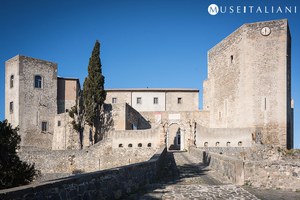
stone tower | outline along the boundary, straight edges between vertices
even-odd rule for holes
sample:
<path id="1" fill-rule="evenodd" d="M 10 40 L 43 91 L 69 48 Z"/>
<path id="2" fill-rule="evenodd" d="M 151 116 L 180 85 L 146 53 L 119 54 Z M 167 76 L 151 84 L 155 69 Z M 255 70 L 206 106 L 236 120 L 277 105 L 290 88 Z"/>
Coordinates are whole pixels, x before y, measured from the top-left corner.
<path id="1" fill-rule="evenodd" d="M 5 117 L 14 127 L 19 126 L 19 133 L 21 136 L 21 147 L 30 147 L 51 149 L 53 133 L 54 131 L 54 119 L 57 112 L 57 64 L 50 62 L 24 56 L 17 55 L 5 62 Z"/>
<path id="2" fill-rule="evenodd" d="M 293 149 L 293 110 L 291 104 L 291 38 L 287 20 L 278 20 L 245 24 L 220 42 L 208 52 L 208 79 L 204 82 L 203 109 L 210 112 L 210 128 L 256 128 L 257 132 L 253 135 L 253 139 L 264 144 L 272 144 Z"/>

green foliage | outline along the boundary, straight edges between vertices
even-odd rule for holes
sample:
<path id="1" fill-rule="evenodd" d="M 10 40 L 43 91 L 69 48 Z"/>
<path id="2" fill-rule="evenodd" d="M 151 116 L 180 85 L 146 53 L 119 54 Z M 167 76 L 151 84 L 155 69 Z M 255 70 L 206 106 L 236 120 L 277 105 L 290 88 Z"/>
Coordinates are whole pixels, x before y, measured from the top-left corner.
<path id="1" fill-rule="evenodd" d="M 30 183 L 34 178 L 38 174 L 33 165 L 35 164 L 31 165 L 21 161 L 17 155 L 16 151 L 19 147 L 19 142 L 20 144 L 21 139 L 17 132 L 18 128 L 13 129 L 10 124 L 9 125 L 5 119 L 2 123 L 0 120 L 0 153 L 1 151 L 0 158 L 0 189 L 14 187 Z"/>
<path id="2" fill-rule="evenodd" d="M 97 39 L 92 54 L 89 60 L 88 71 L 88 75 L 85 79 L 83 87 L 83 96 L 84 102 L 83 100 L 85 111 L 85 120 L 90 126 L 94 126 L 96 120 L 99 119 L 100 111 L 101 107 L 103 104 L 106 98 L 106 92 L 104 89 L 104 77 L 102 74 L 102 67 L 100 59 L 100 44 Z"/>

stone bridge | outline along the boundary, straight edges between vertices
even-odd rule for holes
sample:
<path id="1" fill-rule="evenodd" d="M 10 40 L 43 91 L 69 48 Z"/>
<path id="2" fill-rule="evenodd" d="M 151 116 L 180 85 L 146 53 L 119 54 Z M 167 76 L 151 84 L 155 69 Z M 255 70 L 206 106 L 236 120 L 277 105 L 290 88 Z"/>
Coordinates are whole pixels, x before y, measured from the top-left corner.
<path id="1" fill-rule="evenodd" d="M 207 157 L 200 156 L 198 151 L 183 152 L 177 151 L 171 151 L 167 152 L 165 148 L 161 148 L 149 161 L 111 169 L 77 175 L 41 183 L 15 188 L 0 191 L 0 199 L 99 199 L 181 199 L 276 199 L 300 199 L 300 192 L 289 192 L 281 190 L 270 190 L 256 189 L 227 182 L 219 182 L 219 174 L 223 173 L 226 178 L 232 182 L 240 182 L 238 178 L 230 177 L 230 173 L 225 173 L 214 169 L 223 169 L 222 167 L 216 168 L 209 166 L 207 162 L 203 163 Z M 225 165 L 227 170 L 235 175 L 235 173 L 230 167 Z M 215 158 L 211 158 L 210 162 L 216 162 Z"/>

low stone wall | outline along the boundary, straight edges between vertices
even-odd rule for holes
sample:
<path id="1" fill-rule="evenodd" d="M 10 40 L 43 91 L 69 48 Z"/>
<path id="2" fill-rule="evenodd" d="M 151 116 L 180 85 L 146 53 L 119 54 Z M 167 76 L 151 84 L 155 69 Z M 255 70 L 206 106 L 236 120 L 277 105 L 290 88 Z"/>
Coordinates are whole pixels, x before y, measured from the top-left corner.
<path id="1" fill-rule="evenodd" d="M 161 147 L 149 161 L 113 169 L 78 175 L 55 181 L 36 185 L 31 185 L 9 189 L 4 190 L 0 190 L 0 199 L 60 199 L 64 200 L 73 199 L 119 199 L 123 196 L 137 190 L 144 185 L 154 181 L 157 177 L 165 157 L 166 149 Z"/>
<path id="2" fill-rule="evenodd" d="M 105 169 L 121 166 L 144 161 L 148 160 L 155 152 L 160 147 L 152 148 L 147 147 L 124 148 L 118 148 L 116 149 L 112 148 L 112 140 L 107 138 L 102 141 L 96 144 L 89 148 L 82 150 L 70 150 L 36 151 L 24 151 L 18 153 L 21 159 L 22 160 L 31 163 L 35 163 L 36 168 L 41 171 L 42 174 L 53 173 L 70 173 L 68 174 L 83 172 L 90 172 Z"/>
<path id="3" fill-rule="evenodd" d="M 289 190 L 296 191 L 300 191 L 300 162 L 299 158 L 292 160 L 272 160 L 268 159 L 254 160 L 245 160 L 240 158 L 242 157 L 237 155 L 233 156 L 230 156 L 218 153 L 203 151 L 203 149 L 194 148 L 190 148 L 189 153 L 196 157 L 200 158 L 203 162 L 207 164 L 211 169 L 215 171 L 218 179 L 223 182 L 230 182 L 239 185 L 249 185 L 260 188 L 260 187 L 267 188 Z M 235 149 L 229 150 L 226 151 L 230 152 L 234 152 L 239 149 Z"/>
<path id="4" fill-rule="evenodd" d="M 208 128 L 201 126 L 197 126 L 196 137 L 196 146 L 199 147 L 251 147 L 253 144 L 253 140 L 252 135 L 254 134 L 255 135 L 257 131 L 255 128 Z"/>
<path id="5" fill-rule="evenodd" d="M 245 184 L 260 188 L 260 187 L 267 188 L 289 190 L 297 191 L 300 192 L 300 161 L 296 162 L 276 161 L 268 162 L 267 160 L 262 162 L 245 162 Z"/>

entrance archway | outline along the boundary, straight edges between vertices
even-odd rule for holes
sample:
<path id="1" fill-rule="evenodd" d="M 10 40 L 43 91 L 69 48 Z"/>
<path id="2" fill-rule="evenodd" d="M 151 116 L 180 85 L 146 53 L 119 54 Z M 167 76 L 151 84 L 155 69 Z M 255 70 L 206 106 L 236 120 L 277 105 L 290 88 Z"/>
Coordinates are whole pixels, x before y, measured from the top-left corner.
<path id="1" fill-rule="evenodd" d="M 173 123 L 168 126 L 167 135 L 167 149 L 170 150 L 184 150 L 184 132 L 180 125 L 176 123 Z"/>

